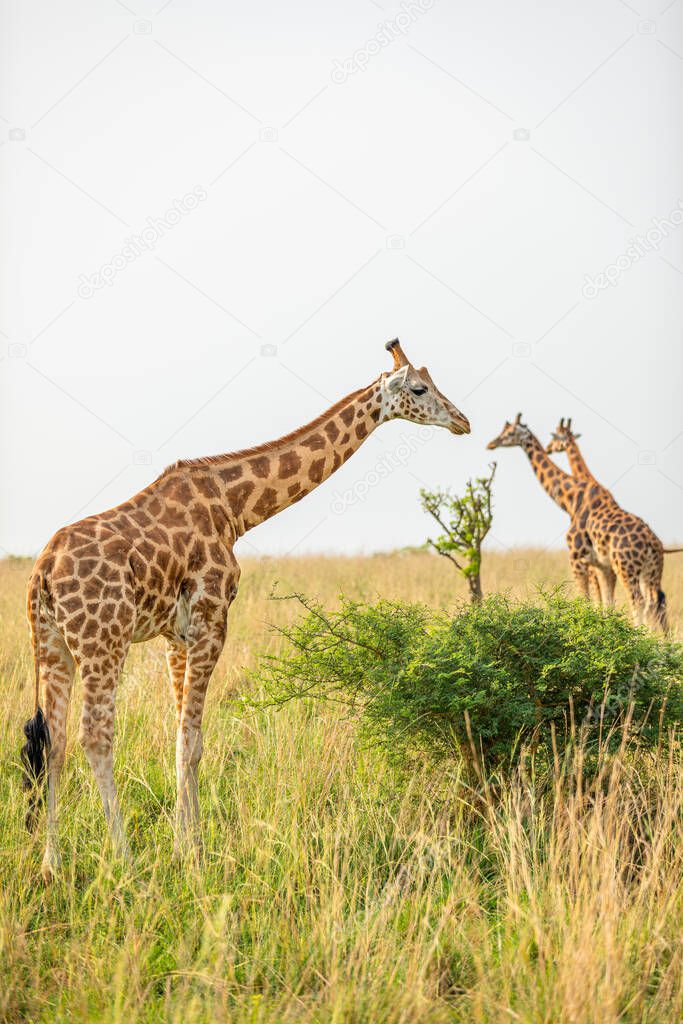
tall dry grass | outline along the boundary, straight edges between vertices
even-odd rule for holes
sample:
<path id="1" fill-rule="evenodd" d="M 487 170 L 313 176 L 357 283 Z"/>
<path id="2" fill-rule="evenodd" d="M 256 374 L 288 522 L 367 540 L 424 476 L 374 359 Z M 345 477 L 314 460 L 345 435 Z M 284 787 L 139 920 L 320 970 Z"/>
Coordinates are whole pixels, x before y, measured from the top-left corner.
<path id="1" fill-rule="evenodd" d="M 201 788 L 205 854 L 198 871 L 171 865 L 174 722 L 159 644 L 134 648 L 118 696 L 116 770 L 135 856 L 130 869 L 111 862 L 99 799 L 75 736 L 80 694 L 76 690 L 62 796 L 63 878 L 47 890 L 39 879 L 42 836 L 30 840 L 23 828 L 24 802 L 16 765 L 22 725 L 33 700 L 22 595 L 29 564 L 5 561 L 0 566 L 2 700 L 0 706 L 0 1017 L 2 1021 L 234 1022 L 544 1022 L 562 1024 L 677 1021 L 683 1018 L 683 777 L 679 760 L 663 753 L 636 758 L 628 748 L 604 766 L 598 784 L 587 785 L 577 764 L 558 765 L 554 780 L 519 776 L 482 795 L 471 790 L 455 768 L 447 778 L 423 773 L 401 786 L 378 754 L 359 745 L 353 721 L 329 708 L 294 703 L 277 712 L 249 712 L 237 701 L 257 652 L 276 643 L 266 627 L 295 613 L 290 603 L 267 601 L 274 579 L 282 592 L 299 589 L 330 603 L 340 591 L 367 598 L 380 595 L 446 606 L 465 594 L 452 568 L 431 555 L 410 553 L 357 559 L 317 558 L 245 561 L 240 595 L 231 614 L 230 639 L 208 695 Z M 541 584 L 556 585 L 567 576 L 564 555 L 516 552 L 487 557 L 484 587 L 522 594 Z M 683 591 L 669 565 L 667 587 L 675 627 L 683 622 Z"/>

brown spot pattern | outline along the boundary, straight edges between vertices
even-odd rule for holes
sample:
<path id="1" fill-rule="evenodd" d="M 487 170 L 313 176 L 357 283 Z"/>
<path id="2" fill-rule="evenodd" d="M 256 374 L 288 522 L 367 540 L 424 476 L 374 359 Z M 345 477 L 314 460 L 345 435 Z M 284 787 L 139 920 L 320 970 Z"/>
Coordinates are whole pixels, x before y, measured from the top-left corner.
<path id="1" fill-rule="evenodd" d="M 271 487 L 266 487 L 253 507 L 253 511 L 258 517 L 267 516 L 271 514 L 277 506 L 277 491 Z"/>
<path id="2" fill-rule="evenodd" d="M 309 477 L 313 482 L 318 483 L 323 479 L 325 464 L 325 457 L 312 461 L 309 471 Z"/>
<path id="3" fill-rule="evenodd" d="M 252 481 L 245 481 L 227 490 L 227 495 L 229 506 L 235 515 L 241 515 L 244 509 L 247 500 L 254 490 L 255 486 Z"/>
<path id="4" fill-rule="evenodd" d="M 260 479 L 264 479 L 269 475 L 270 467 L 270 459 L 266 456 L 260 456 L 249 460 L 249 466 L 255 477 Z"/>
<path id="5" fill-rule="evenodd" d="M 325 447 L 325 441 L 321 434 L 316 433 L 300 441 L 302 446 L 303 447 L 308 448 L 312 451 L 320 450 Z"/>
<path id="6" fill-rule="evenodd" d="M 278 467 L 278 476 L 283 479 L 293 476 L 301 468 L 301 459 L 296 452 L 290 451 L 280 455 Z"/>

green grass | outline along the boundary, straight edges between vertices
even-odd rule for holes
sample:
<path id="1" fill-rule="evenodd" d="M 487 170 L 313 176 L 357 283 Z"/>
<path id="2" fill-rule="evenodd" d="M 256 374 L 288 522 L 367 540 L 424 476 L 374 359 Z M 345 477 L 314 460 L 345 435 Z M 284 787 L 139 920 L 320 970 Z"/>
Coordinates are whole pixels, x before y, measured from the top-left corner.
<path id="1" fill-rule="evenodd" d="M 198 870 L 171 864 L 174 794 L 174 721 L 160 646 L 152 644 L 133 650 L 118 696 L 116 772 L 135 858 L 129 869 L 111 861 L 99 798 L 75 735 L 80 702 L 77 685 L 61 801 L 63 875 L 47 889 L 40 878 L 43 836 L 27 837 L 17 761 L 22 728 L 32 700 L 22 589 L 29 566 L 18 562 L 1 565 L 0 846 L 0 1021 L 202 1022 L 482 1022 L 517 1021 L 562 1024 L 676 1021 L 683 1017 L 683 773 L 678 759 L 656 753 L 641 761 L 625 750 L 590 791 L 581 780 L 580 764 L 547 785 L 522 774 L 483 796 L 470 790 L 455 768 L 448 774 L 419 773 L 402 788 L 378 752 L 362 747 L 354 722 L 340 709 L 295 702 L 278 711 L 249 712 L 232 699 L 243 690 L 243 668 L 269 640 L 264 622 L 288 616 L 288 603 L 266 603 L 273 578 L 328 599 L 336 581 L 351 594 L 447 603 L 461 593 L 454 574 L 425 555 L 409 556 L 328 563 L 322 560 L 247 563 L 231 627 L 231 639 L 208 696 L 200 786 L 205 850 Z M 518 591 L 527 585 L 504 555 L 489 573 Z M 544 555 L 549 582 L 562 577 L 565 561 Z"/>

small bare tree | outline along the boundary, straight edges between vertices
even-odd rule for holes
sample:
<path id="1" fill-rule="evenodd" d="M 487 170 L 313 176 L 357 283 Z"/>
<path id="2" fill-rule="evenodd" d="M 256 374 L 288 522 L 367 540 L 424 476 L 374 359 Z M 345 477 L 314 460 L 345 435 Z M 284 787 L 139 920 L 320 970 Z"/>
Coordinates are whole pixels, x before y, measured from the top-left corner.
<path id="1" fill-rule="evenodd" d="M 492 487 L 496 466 L 495 462 L 490 464 L 490 475 L 467 481 L 464 495 L 459 497 L 447 491 L 434 491 L 420 490 L 422 508 L 433 517 L 443 532 L 434 540 L 428 539 L 427 543 L 440 555 L 449 559 L 468 582 L 471 602 L 478 603 L 482 600 L 481 573 L 481 546 L 490 529 L 492 521 Z"/>

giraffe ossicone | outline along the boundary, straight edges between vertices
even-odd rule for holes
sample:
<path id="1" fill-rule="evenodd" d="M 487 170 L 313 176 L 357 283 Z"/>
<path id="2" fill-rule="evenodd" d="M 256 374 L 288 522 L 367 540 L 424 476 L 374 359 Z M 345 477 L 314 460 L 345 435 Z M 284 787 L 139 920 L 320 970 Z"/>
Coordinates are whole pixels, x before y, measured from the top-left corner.
<path id="1" fill-rule="evenodd" d="M 83 700 L 79 737 L 97 781 L 114 846 L 123 855 L 127 850 L 124 826 L 113 775 L 113 744 L 116 687 L 130 644 L 162 635 L 167 643 L 167 661 L 177 712 L 176 764 L 177 790 L 175 853 L 198 848 L 199 830 L 197 771 L 202 751 L 201 723 L 207 686 L 226 637 L 228 609 L 236 595 L 241 571 L 233 553 L 234 542 L 248 530 L 305 497 L 347 461 L 380 423 L 397 418 L 446 428 L 457 435 L 470 433 L 468 418 L 439 391 L 426 368 L 414 368 L 396 339 L 387 344 L 394 361 L 393 369 L 338 401 L 318 418 L 280 439 L 237 452 L 176 462 L 146 488 L 119 506 L 58 530 L 37 559 L 28 586 L 27 610 L 34 656 L 35 712 L 25 727 L 26 743 L 22 755 L 33 796 L 27 825 L 34 826 L 36 786 L 47 776 L 47 841 L 42 873 L 49 879 L 59 866 L 56 806 L 58 783 L 65 757 L 67 716 L 75 670 L 81 671 Z"/>

